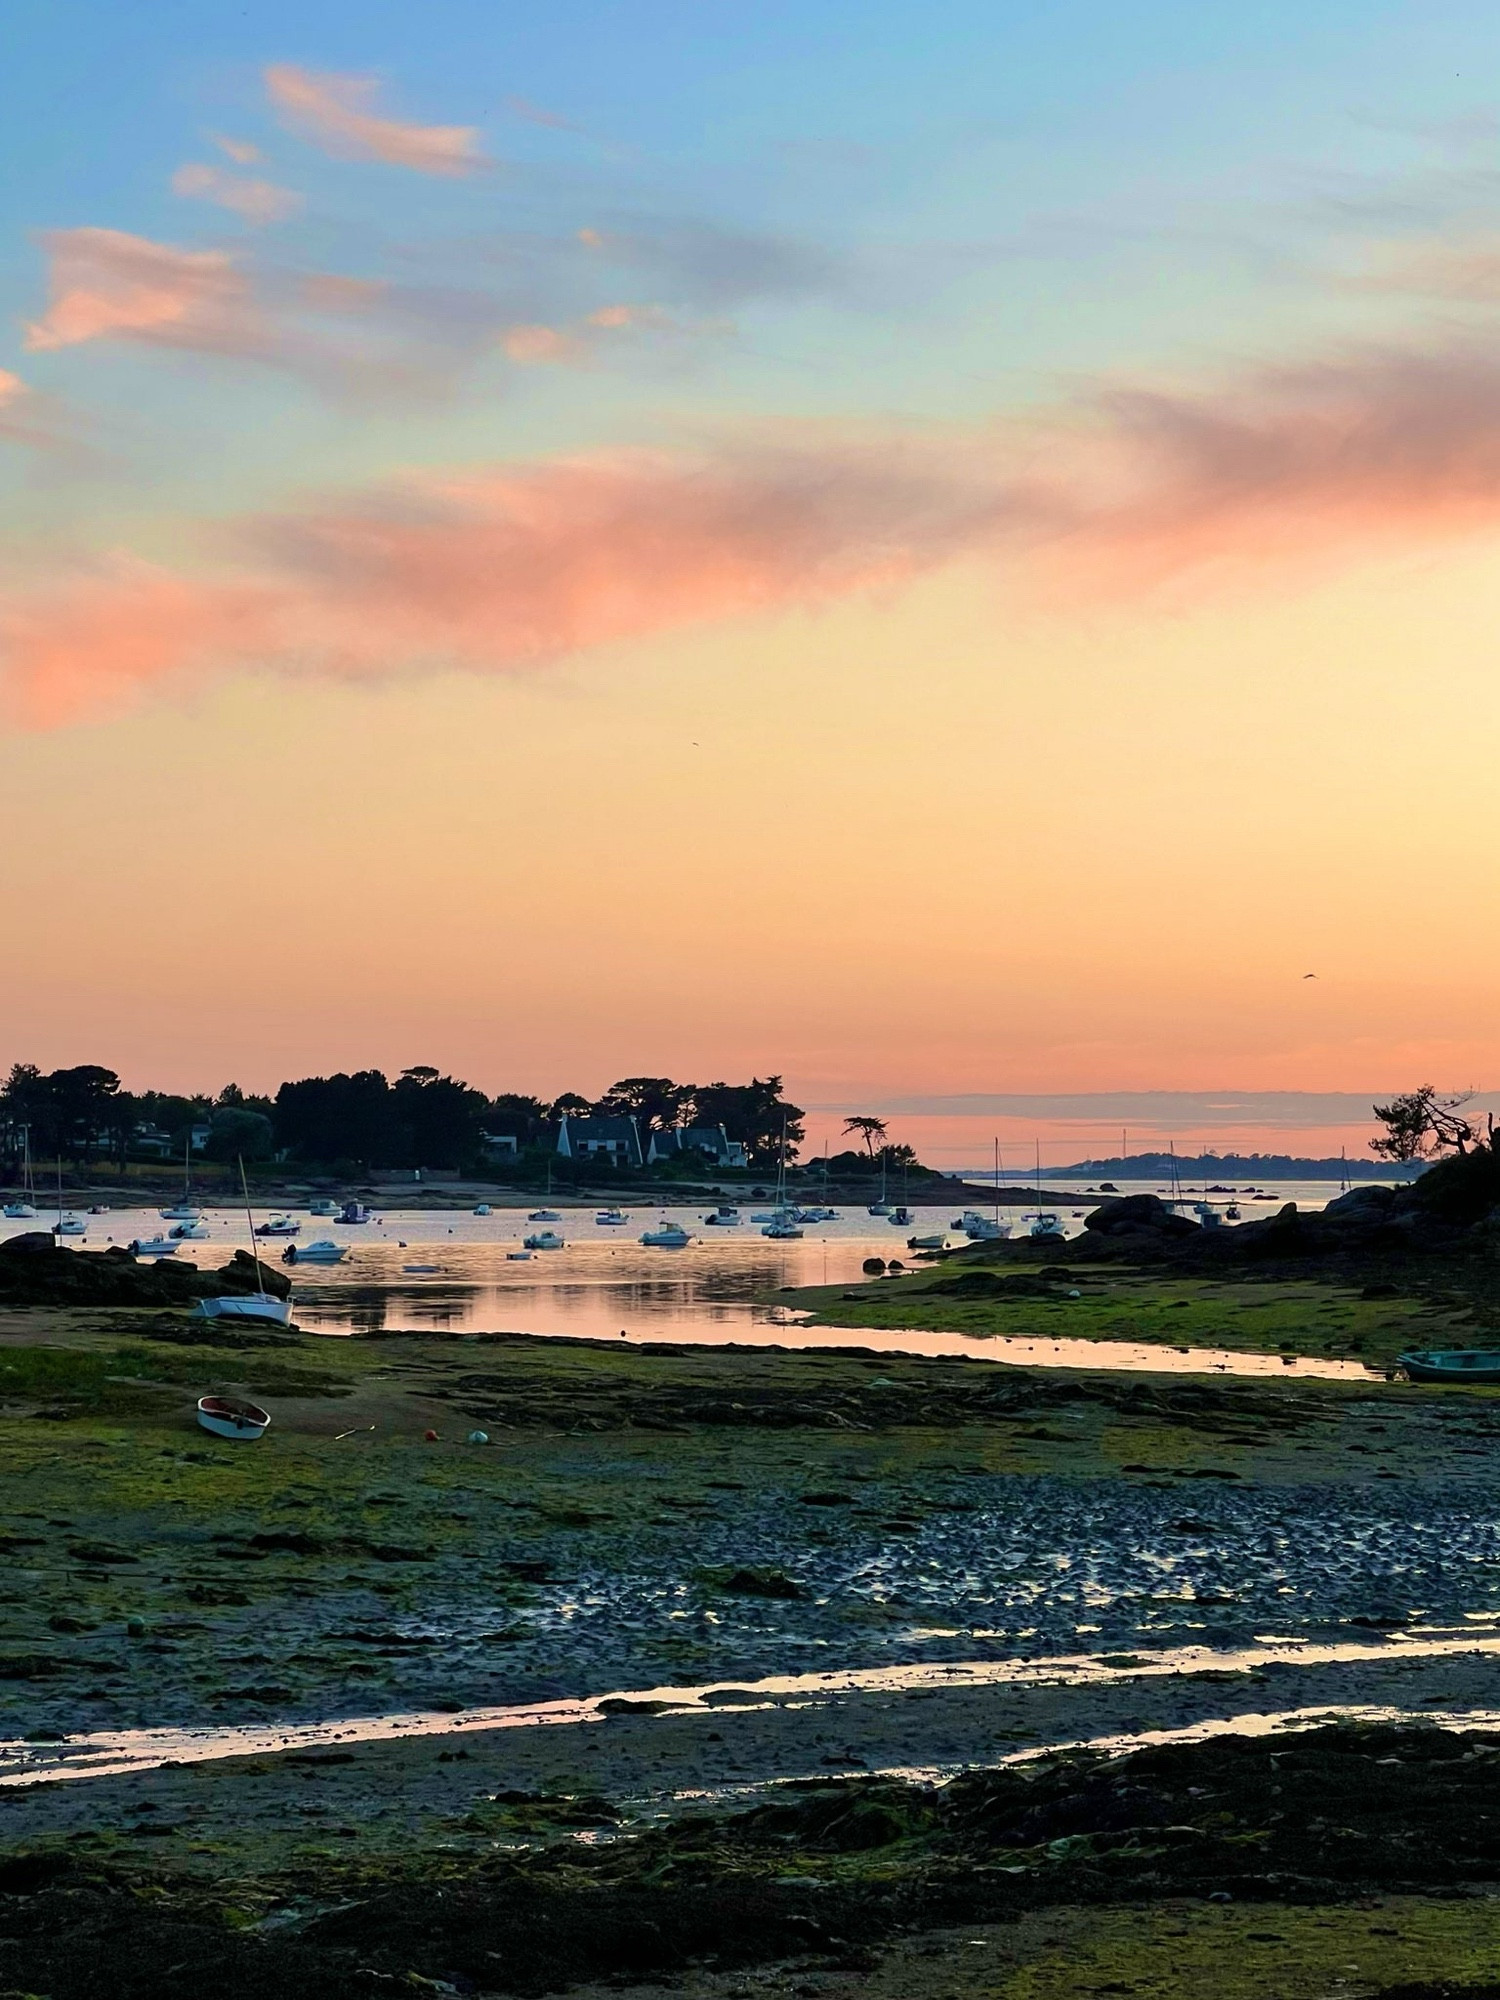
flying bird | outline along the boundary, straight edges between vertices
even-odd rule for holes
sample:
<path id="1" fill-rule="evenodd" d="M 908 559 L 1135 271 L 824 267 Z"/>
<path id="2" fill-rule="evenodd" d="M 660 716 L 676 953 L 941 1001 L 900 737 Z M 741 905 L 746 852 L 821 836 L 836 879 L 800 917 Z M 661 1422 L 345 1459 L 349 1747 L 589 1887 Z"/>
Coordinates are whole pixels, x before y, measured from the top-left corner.
<path id="1" fill-rule="evenodd" d="M 1312 972 L 1309 972 L 1302 975 L 1304 980 L 1315 979 L 1319 976 Z"/>

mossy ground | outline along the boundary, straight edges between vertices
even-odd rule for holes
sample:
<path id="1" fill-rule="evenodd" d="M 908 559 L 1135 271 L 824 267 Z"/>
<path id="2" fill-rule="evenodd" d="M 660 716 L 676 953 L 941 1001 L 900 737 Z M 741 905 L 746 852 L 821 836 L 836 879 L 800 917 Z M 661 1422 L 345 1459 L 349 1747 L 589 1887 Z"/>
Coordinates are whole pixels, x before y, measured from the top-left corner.
<path id="1" fill-rule="evenodd" d="M 1167 1276 L 1112 1266 L 1068 1266 L 1061 1248 L 1058 1262 L 1070 1275 L 1044 1286 L 1021 1279 L 1014 1265 L 989 1264 L 972 1258 L 854 1287 L 816 1287 L 778 1295 L 778 1302 L 808 1309 L 815 1324 L 875 1329 L 959 1332 L 980 1340 L 1004 1336 L 1042 1340 L 1124 1341 L 1173 1347 L 1353 1360 L 1384 1368 L 1407 1348 L 1471 1345 L 1490 1336 L 1477 1334 L 1469 1301 L 1412 1294 L 1366 1298 L 1358 1287 L 1306 1280 L 1225 1280 Z M 987 1272 L 997 1281 L 989 1296 L 974 1281 Z"/>

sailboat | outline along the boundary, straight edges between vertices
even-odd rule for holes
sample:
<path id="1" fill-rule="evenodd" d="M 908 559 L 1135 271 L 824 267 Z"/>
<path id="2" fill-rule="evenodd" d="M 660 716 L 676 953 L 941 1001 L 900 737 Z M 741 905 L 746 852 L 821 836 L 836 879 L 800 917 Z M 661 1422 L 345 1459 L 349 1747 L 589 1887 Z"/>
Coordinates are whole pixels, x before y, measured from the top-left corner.
<path id="1" fill-rule="evenodd" d="M 57 1162 L 57 1207 L 58 1219 L 53 1230 L 54 1236 L 81 1236 L 86 1233 L 87 1225 L 85 1219 L 76 1213 L 64 1211 L 63 1202 L 61 1160 L 59 1155 Z"/>
<path id="2" fill-rule="evenodd" d="M 33 1219 L 36 1215 L 35 1192 L 29 1145 L 29 1126 L 23 1129 L 23 1192 L 20 1199 L 11 1201 L 4 1206 L 3 1214 L 6 1219 L 16 1220 Z"/>
<path id="3" fill-rule="evenodd" d="M 776 1205 L 770 1220 L 761 1229 L 762 1236 L 775 1240 L 792 1240 L 802 1238 L 803 1232 L 796 1219 L 796 1211 L 786 1200 L 786 1121 L 783 1117 L 780 1152 L 778 1165 Z"/>
<path id="4" fill-rule="evenodd" d="M 254 1294 L 235 1294 L 200 1299 L 194 1308 L 193 1316 L 204 1320 L 245 1319 L 285 1326 L 290 1323 L 291 1298 L 279 1299 L 267 1293 L 264 1286 L 263 1269 L 258 1254 L 255 1225 L 249 1201 L 247 1180 L 241 1157 L 239 1166 L 246 1217 L 250 1232 L 251 1255 L 254 1263 L 257 1289 Z"/>
<path id="5" fill-rule="evenodd" d="M 1025 1219 L 1030 1223 L 1029 1236 L 1035 1240 L 1061 1240 L 1066 1236 L 1061 1219 L 1057 1214 L 1041 1209 L 1041 1177 L 1039 1139 L 1036 1144 L 1036 1189 L 1038 1209 Z"/>
<path id="6" fill-rule="evenodd" d="M 887 1200 L 887 1174 L 888 1162 L 887 1149 L 882 1145 L 881 1160 L 881 1183 L 879 1201 L 868 1206 L 867 1213 L 873 1217 L 883 1217 L 890 1215 L 890 1207 Z"/>
<path id="7" fill-rule="evenodd" d="M 1001 1165 L 998 1137 L 994 1137 L 994 1178 L 994 1208 L 992 1217 L 987 1217 L 974 1210 L 965 1210 L 961 1221 L 964 1234 L 972 1241 L 1007 1240 L 1012 1232 L 1009 1220 L 1002 1221 L 1000 1213 Z"/>
<path id="8" fill-rule="evenodd" d="M 184 1140 L 184 1191 L 182 1197 L 170 1206 L 159 1210 L 160 1217 L 167 1220 L 194 1223 L 199 1220 L 202 1211 L 191 1200 L 191 1178 L 190 1165 L 191 1133 Z"/>

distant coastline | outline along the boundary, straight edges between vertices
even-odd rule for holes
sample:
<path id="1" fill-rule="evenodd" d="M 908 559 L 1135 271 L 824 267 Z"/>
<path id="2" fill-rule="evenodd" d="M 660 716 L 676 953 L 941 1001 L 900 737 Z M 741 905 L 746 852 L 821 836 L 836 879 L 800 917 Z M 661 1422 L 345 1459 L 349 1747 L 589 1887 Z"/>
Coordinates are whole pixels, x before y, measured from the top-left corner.
<path id="1" fill-rule="evenodd" d="M 1340 1180 L 1391 1183 L 1411 1179 L 1425 1170 L 1426 1161 L 1392 1162 L 1366 1157 L 1303 1158 L 1281 1155 L 1214 1153 L 1195 1155 L 1173 1154 L 1163 1151 L 1085 1160 L 1073 1164 L 1048 1166 L 1043 1172 L 1052 1179 L 1167 1181 L 1174 1170 L 1183 1181 L 1253 1182 L 1299 1180 Z M 1002 1171 L 1002 1180 L 1015 1186 L 1035 1180 L 1035 1173 L 1022 1169 Z M 974 1181 L 985 1178 L 983 1167 L 969 1167 L 954 1177 Z"/>

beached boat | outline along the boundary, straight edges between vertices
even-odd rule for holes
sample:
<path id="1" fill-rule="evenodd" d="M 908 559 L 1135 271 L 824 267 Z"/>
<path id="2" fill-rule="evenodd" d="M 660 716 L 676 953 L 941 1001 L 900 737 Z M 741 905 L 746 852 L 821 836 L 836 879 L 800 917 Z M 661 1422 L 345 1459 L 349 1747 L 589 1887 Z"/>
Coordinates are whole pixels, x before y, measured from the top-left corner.
<path id="1" fill-rule="evenodd" d="M 601 1210 L 595 1215 L 595 1222 L 597 1226 L 623 1226 L 628 1223 L 629 1218 L 620 1208 L 611 1206 Z"/>
<path id="2" fill-rule="evenodd" d="M 552 1222 L 561 1221 L 560 1213 L 545 1207 L 529 1213 L 527 1219 L 533 1222 Z"/>
<path id="3" fill-rule="evenodd" d="M 159 1236 L 149 1239 L 136 1239 L 131 1241 L 128 1247 L 132 1255 L 139 1257 L 158 1257 L 175 1255 L 180 1247 L 180 1241 Z"/>
<path id="4" fill-rule="evenodd" d="M 250 1402 L 214 1396 L 204 1396 L 197 1403 L 197 1420 L 202 1427 L 216 1435 L 232 1439 L 248 1440 L 260 1437 L 272 1422 L 267 1412 Z"/>
<path id="5" fill-rule="evenodd" d="M 761 1230 L 762 1236 L 774 1240 L 796 1240 L 803 1236 L 803 1229 L 796 1220 L 793 1212 L 788 1211 L 773 1217 Z"/>
<path id="6" fill-rule="evenodd" d="M 282 1254 L 282 1261 L 294 1265 L 299 1263 L 336 1264 L 343 1261 L 348 1254 L 348 1247 L 339 1244 L 330 1239 L 317 1239 L 305 1245 L 290 1244 Z"/>
<path id="7" fill-rule="evenodd" d="M 657 1229 L 644 1231 L 639 1240 L 644 1246 L 676 1249 L 686 1247 L 692 1240 L 688 1232 L 678 1224 L 665 1219 Z"/>
<path id="8" fill-rule="evenodd" d="M 238 1320 L 269 1323 L 284 1327 L 289 1325 L 292 1311 L 290 1298 L 278 1298 L 266 1292 L 262 1265 L 254 1247 L 257 1232 L 248 1196 L 248 1190 L 242 1158 L 239 1163 L 246 1219 L 250 1232 L 257 1291 L 247 1294 L 230 1294 L 199 1299 L 192 1316 L 207 1321 Z"/>
<path id="9" fill-rule="evenodd" d="M 549 1228 L 525 1237 L 522 1242 L 525 1249 L 531 1251 L 541 1251 L 560 1250 L 565 1247 L 565 1239 Z"/>
<path id="10" fill-rule="evenodd" d="M 477 1217 L 490 1217 L 493 1212 L 491 1204 L 482 1202 L 475 1205 L 471 1213 Z"/>
<path id="11" fill-rule="evenodd" d="M 100 1216 L 105 1215 L 111 1212 L 109 1204 L 95 1204 L 90 1207 L 88 1213 L 92 1216 Z"/>
<path id="12" fill-rule="evenodd" d="M 283 1214 L 276 1214 L 255 1228 L 254 1232 L 256 1236 L 286 1238 L 293 1237 L 300 1233 L 301 1224 Z"/>
<path id="13" fill-rule="evenodd" d="M 1441 1382 L 1500 1383 L 1500 1350 L 1426 1350 L 1401 1353 L 1396 1363 L 1412 1382 L 1437 1383 Z"/>
<path id="14" fill-rule="evenodd" d="M 340 1224 L 347 1226 L 363 1225 L 372 1221 L 372 1212 L 360 1202 L 351 1200 L 345 1203 L 339 1211 L 337 1219 Z"/>
<path id="15" fill-rule="evenodd" d="M 705 1225 L 713 1227 L 737 1227 L 740 1222 L 740 1213 L 734 1206 L 721 1205 L 703 1218 Z"/>
<path id="16" fill-rule="evenodd" d="M 922 1235 L 907 1238 L 907 1247 L 912 1250 L 924 1250 L 933 1251 L 945 1249 L 947 1240 L 944 1234 Z"/>
<path id="17" fill-rule="evenodd" d="M 176 1222 L 169 1232 L 170 1237 L 177 1240 L 198 1240 L 207 1239 L 211 1233 L 206 1224 L 200 1220 Z"/>
<path id="18" fill-rule="evenodd" d="M 506 1251 L 506 1261 L 529 1261 L 533 1252 L 527 1249 Z"/>
<path id="19" fill-rule="evenodd" d="M 309 1203 L 309 1214 L 315 1217 L 324 1218 L 334 1218 L 339 1214 L 338 1206 L 331 1198 L 321 1197 Z"/>

